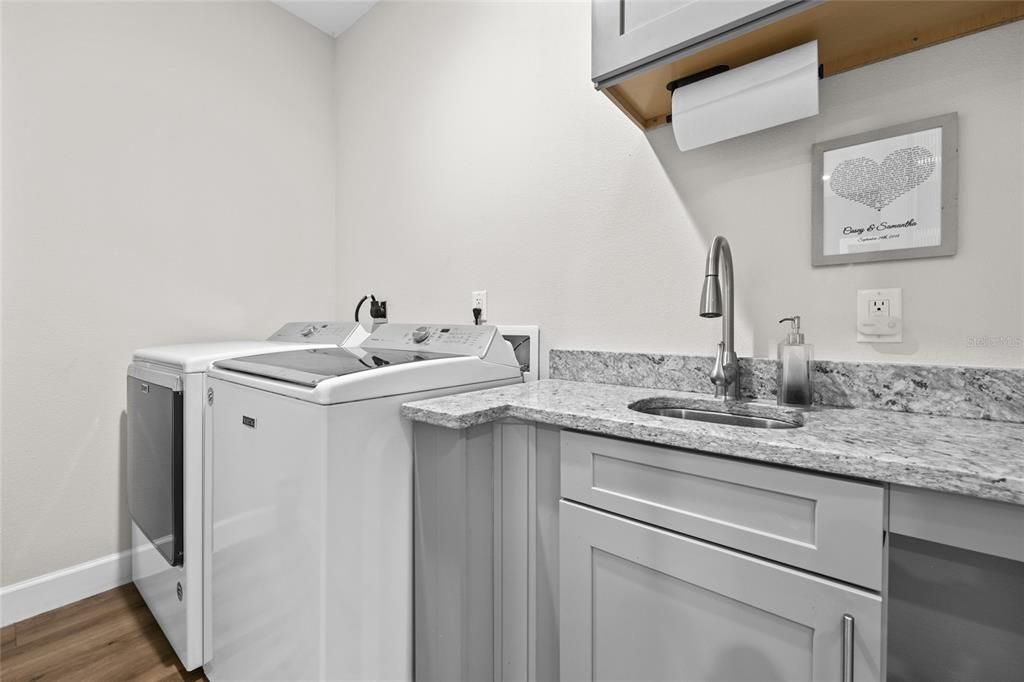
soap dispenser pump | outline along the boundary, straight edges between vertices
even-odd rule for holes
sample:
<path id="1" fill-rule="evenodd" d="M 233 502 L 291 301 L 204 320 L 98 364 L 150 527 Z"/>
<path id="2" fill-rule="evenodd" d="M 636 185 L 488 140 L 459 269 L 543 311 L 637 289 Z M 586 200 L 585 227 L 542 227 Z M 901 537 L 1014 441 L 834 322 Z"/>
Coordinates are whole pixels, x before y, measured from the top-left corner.
<path id="1" fill-rule="evenodd" d="M 800 329 L 800 315 L 781 319 L 778 323 L 791 322 L 791 328 L 785 339 L 778 345 L 778 356 L 779 364 L 777 380 L 777 401 L 779 405 L 793 407 L 811 407 L 813 398 L 812 383 L 813 361 L 813 345 L 804 343 L 804 335 Z"/>

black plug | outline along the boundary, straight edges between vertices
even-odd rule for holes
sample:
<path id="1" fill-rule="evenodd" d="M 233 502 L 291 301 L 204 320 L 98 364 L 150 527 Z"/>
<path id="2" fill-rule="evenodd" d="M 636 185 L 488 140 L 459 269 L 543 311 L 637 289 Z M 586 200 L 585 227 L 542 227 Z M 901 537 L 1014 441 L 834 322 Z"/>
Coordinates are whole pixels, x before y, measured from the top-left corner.
<path id="1" fill-rule="evenodd" d="M 482 308 L 478 307 L 474 307 L 472 310 L 475 325 L 481 325 Z"/>

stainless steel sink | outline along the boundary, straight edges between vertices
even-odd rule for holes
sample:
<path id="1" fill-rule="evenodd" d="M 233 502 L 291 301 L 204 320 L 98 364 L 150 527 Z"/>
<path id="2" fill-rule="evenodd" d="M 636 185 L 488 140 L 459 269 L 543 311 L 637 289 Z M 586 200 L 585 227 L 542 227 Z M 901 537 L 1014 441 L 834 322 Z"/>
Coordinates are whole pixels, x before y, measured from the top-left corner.
<path id="1" fill-rule="evenodd" d="M 719 424 L 752 428 L 771 429 L 788 429 L 802 426 L 802 420 L 796 421 L 797 416 L 791 421 L 765 416 L 759 416 L 716 411 L 684 406 L 669 406 L 656 402 L 652 404 L 645 401 L 640 401 L 629 406 L 632 410 L 651 415 Z"/>

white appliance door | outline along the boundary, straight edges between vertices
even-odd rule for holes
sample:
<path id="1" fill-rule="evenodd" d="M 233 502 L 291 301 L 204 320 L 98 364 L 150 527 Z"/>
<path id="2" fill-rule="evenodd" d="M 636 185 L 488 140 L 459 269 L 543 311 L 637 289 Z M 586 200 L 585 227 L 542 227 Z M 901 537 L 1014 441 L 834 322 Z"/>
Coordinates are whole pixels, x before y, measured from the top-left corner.
<path id="1" fill-rule="evenodd" d="M 129 514 L 137 526 L 170 565 L 179 567 L 183 560 L 183 394 L 178 379 L 177 386 L 161 384 L 158 376 L 133 377 L 130 371 L 127 381 L 127 486 Z"/>

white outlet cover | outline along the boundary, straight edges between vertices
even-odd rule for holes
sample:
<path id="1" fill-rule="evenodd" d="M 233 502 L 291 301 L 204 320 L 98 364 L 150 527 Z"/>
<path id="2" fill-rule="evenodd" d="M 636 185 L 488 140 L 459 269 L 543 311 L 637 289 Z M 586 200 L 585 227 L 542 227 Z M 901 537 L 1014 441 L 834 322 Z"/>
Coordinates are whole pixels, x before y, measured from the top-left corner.
<path id="1" fill-rule="evenodd" d="M 481 307 L 481 322 L 486 322 L 488 318 L 487 299 L 487 291 L 484 290 L 471 291 L 471 308 Z"/>
<path id="2" fill-rule="evenodd" d="M 877 289 L 857 290 L 857 343 L 902 343 L 903 336 L 902 288 L 890 288 L 886 289 Z M 881 330 L 892 329 L 892 333 L 876 334 L 863 333 L 862 329 L 873 327 Z M 888 315 L 878 310 L 888 308 Z"/>

